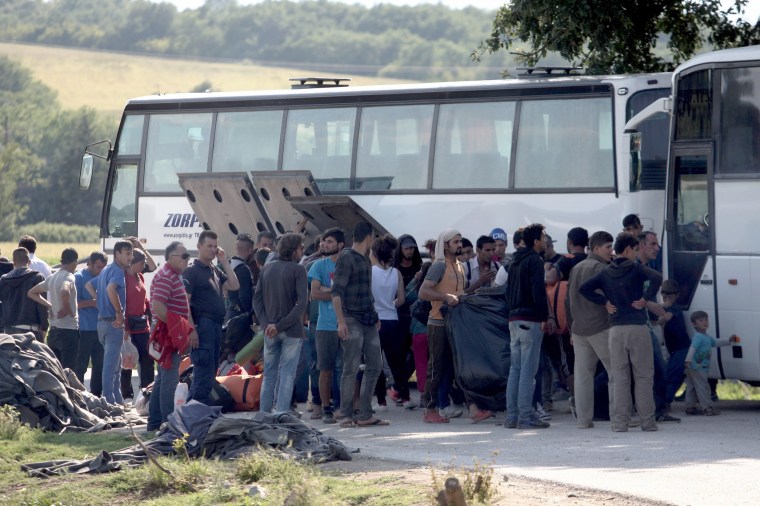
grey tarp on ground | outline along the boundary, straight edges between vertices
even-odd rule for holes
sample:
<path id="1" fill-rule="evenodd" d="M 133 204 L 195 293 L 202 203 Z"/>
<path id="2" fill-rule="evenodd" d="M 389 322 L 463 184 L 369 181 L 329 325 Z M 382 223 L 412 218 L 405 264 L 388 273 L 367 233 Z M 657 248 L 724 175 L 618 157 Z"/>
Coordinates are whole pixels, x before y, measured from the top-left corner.
<path id="1" fill-rule="evenodd" d="M 232 418 L 221 415 L 219 407 L 210 407 L 196 401 L 190 401 L 185 405 L 177 407 L 160 430 L 156 438 L 143 443 L 153 455 L 168 455 L 174 453 L 172 443 L 178 438 L 186 437 L 186 448 L 191 456 L 211 458 L 232 458 L 247 452 L 254 452 L 261 446 L 269 447 L 296 458 L 317 462 L 336 460 L 352 460 L 346 447 L 338 441 L 323 434 L 297 418 L 286 413 L 275 416 L 257 412 L 253 419 Z M 21 469 L 33 476 L 46 477 L 69 473 L 103 473 L 143 464 L 149 459 L 139 444 L 111 453 L 102 451 L 93 459 L 73 461 L 58 460 L 22 465 Z"/>
<path id="2" fill-rule="evenodd" d="M 99 398 L 86 391 L 72 371 L 63 368 L 51 349 L 45 344 L 37 341 L 32 333 L 14 335 L 0 334 L 0 405 L 12 405 L 18 409 L 24 423 L 51 431 L 84 431 L 93 432 L 109 428 L 125 426 L 128 418 L 134 423 L 142 423 L 139 417 L 126 415 L 122 407 L 108 404 L 103 398 Z"/>

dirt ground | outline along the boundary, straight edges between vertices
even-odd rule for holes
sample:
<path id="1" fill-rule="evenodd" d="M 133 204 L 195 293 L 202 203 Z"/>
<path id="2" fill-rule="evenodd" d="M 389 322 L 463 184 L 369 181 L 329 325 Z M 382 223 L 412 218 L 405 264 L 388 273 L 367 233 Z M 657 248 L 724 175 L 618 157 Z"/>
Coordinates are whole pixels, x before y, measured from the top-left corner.
<path id="1" fill-rule="evenodd" d="M 513 475 L 497 475 L 493 479 L 498 485 L 498 494 L 491 503 L 495 506 L 525 506 L 552 505 L 573 506 L 577 505 L 590 506 L 612 505 L 619 506 L 668 506 L 669 503 L 654 501 L 600 490 L 586 489 L 554 482 L 536 480 Z M 371 480 L 397 478 L 396 486 L 412 485 L 423 488 L 425 493 L 431 492 L 433 480 L 430 466 L 410 467 L 408 463 L 383 460 L 354 454 L 354 460 L 349 462 L 332 462 L 318 466 L 326 474 L 353 475 L 356 479 Z M 442 468 L 436 468 L 436 473 L 442 483 L 449 475 Z M 418 504 L 430 506 L 430 498 L 421 496 Z"/>

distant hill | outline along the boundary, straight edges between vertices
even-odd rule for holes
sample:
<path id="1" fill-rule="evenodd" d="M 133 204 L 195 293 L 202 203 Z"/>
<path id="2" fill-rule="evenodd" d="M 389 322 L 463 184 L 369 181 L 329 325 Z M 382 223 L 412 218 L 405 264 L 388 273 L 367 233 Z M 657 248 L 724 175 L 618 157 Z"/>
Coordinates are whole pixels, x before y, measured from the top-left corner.
<path id="1" fill-rule="evenodd" d="M 281 89 L 289 87 L 288 78 L 315 74 L 310 70 L 252 65 L 243 63 L 227 63 L 181 59 L 45 46 L 0 43 L 0 56 L 6 56 L 32 71 L 34 77 L 55 91 L 62 107 L 66 109 L 76 109 L 82 106 L 89 106 L 116 119 L 129 98 L 159 93 L 188 92 L 200 87 L 221 91 L 232 91 Z M 338 75 L 352 78 L 351 85 L 371 85 L 407 82 L 398 79 L 348 75 L 341 72 L 329 72 L 331 76 Z"/>

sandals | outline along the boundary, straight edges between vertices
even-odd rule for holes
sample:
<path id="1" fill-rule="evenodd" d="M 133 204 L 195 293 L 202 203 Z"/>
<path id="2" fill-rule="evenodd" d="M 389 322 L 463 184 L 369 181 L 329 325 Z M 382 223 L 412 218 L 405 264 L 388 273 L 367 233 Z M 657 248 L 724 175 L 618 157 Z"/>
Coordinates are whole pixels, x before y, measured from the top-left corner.
<path id="1" fill-rule="evenodd" d="M 359 420 L 357 421 L 350 419 L 345 420 L 340 423 L 340 427 L 343 428 L 369 427 L 374 426 L 389 426 L 391 422 L 377 418 L 371 418 L 367 420 Z"/>

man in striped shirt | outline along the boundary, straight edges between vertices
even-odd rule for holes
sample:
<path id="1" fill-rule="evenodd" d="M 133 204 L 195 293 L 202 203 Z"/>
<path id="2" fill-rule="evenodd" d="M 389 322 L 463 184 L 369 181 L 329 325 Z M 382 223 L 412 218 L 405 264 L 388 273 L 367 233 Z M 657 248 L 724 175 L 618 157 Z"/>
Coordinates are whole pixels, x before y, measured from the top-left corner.
<path id="1" fill-rule="evenodd" d="M 182 243 L 176 241 L 169 244 L 165 251 L 165 258 L 166 262 L 154 276 L 150 289 L 150 295 L 152 312 L 160 321 L 167 322 L 167 312 L 176 313 L 189 321 L 194 327 L 190 313 L 188 300 L 181 274 L 187 268 L 190 255 Z M 159 365 L 158 372 L 150 398 L 148 423 L 147 430 L 157 430 L 174 408 L 174 393 L 179 380 L 179 368 L 180 358 L 179 353 L 174 352 L 172 357 L 171 366 L 168 370 Z M 194 329 L 190 337 L 197 339 L 197 335 Z"/>

